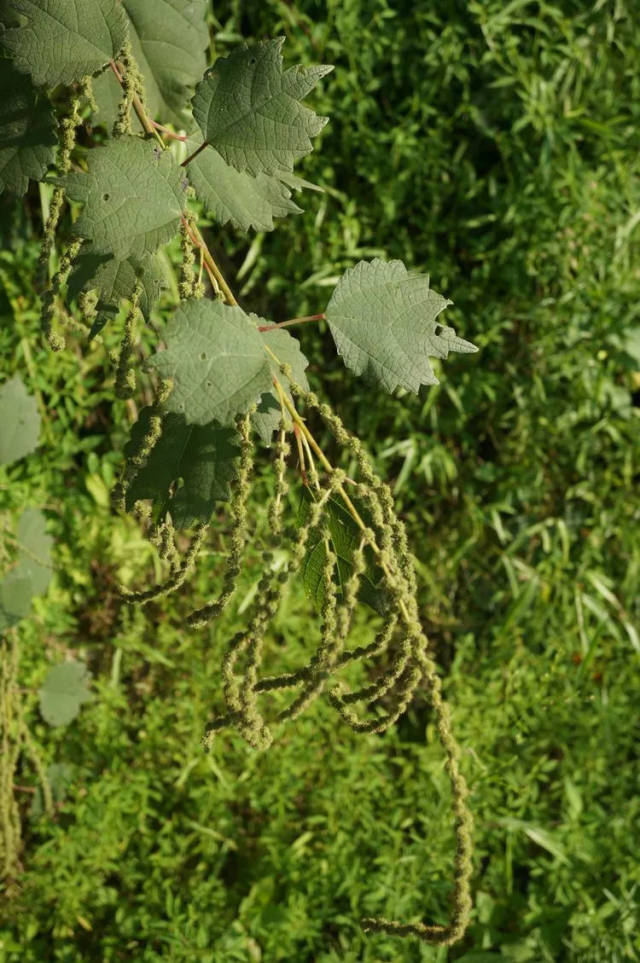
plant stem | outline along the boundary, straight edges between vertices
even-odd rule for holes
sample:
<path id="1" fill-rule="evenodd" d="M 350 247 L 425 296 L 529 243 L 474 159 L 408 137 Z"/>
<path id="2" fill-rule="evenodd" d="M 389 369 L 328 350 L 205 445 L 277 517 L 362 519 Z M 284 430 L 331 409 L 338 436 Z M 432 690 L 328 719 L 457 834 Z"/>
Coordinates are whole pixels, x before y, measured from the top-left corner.
<path id="1" fill-rule="evenodd" d="M 319 320 L 325 320 L 326 315 L 323 313 L 313 315 L 300 317 L 281 322 L 268 325 L 259 326 L 258 330 L 262 333 L 278 329 Z"/>
<path id="2" fill-rule="evenodd" d="M 156 138 L 164 150 L 166 145 L 165 145 L 157 131 L 152 120 L 147 115 L 138 95 L 134 94 L 132 101 L 132 105 L 139 120 L 145 131 Z M 113 58 L 109 63 L 112 70 L 121 86 L 123 86 L 122 76 Z"/>
<path id="3" fill-rule="evenodd" d="M 186 167 L 201 151 L 203 151 L 206 146 L 208 146 L 208 142 L 204 140 L 204 143 L 198 147 L 195 151 L 184 160 L 181 164 L 182 167 Z"/>
<path id="4" fill-rule="evenodd" d="M 181 135 L 174 132 L 165 126 L 156 121 L 152 121 L 153 126 L 158 130 L 162 131 L 168 137 L 185 143 L 187 139 L 186 135 Z"/>

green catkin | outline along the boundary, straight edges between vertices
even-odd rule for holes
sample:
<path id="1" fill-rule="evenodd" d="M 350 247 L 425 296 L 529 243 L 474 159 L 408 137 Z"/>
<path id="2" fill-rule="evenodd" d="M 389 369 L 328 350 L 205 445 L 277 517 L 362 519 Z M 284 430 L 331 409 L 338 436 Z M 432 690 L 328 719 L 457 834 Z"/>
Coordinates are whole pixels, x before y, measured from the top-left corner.
<path id="1" fill-rule="evenodd" d="M 139 440 L 135 451 L 128 456 L 119 481 L 114 488 L 112 496 L 112 502 L 115 508 L 124 511 L 126 510 L 126 495 L 131 483 L 162 435 L 162 421 L 161 406 L 166 399 L 171 387 L 170 380 L 161 380 L 158 386 L 155 402 L 147 416 L 147 424 L 145 432 Z"/>
<path id="2" fill-rule="evenodd" d="M 63 207 L 65 196 L 65 188 L 58 184 L 54 189 L 49 208 L 49 212 L 43 233 L 43 239 L 38 262 L 37 281 L 39 289 L 45 285 L 48 272 L 50 254 L 53 247 L 55 235 Z M 60 153 L 58 163 L 58 172 L 63 175 L 69 172 L 71 165 L 71 156 L 75 146 L 77 129 L 81 119 L 81 95 L 74 95 L 70 101 L 68 115 L 61 120 Z M 59 350 L 62 345 L 53 349 Z"/>
<path id="3" fill-rule="evenodd" d="M 55 300 L 67 279 L 73 262 L 77 256 L 82 244 L 82 239 L 75 239 L 70 244 L 67 250 L 61 257 L 58 269 L 52 280 L 50 287 L 45 292 L 42 299 L 42 310 L 41 317 L 42 331 L 51 349 L 56 352 L 62 350 L 65 345 L 65 339 L 53 331 L 53 326 L 56 310 Z"/>
<path id="4" fill-rule="evenodd" d="M 19 656 L 17 638 L 15 631 L 9 631 L 4 642 L 0 642 L 0 719 L 2 752 L 0 756 L 0 858 L 2 878 L 6 881 L 12 879 L 17 873 L 18 863 L 21 846 L 21 828 L 19 812 L 13 789 L 14 780 L 20 749 L 21 716 L 18 689 L 18 660 Z"/>
<path id="5" fill-rule="evenodd" d="M 229 555 L 225 571 L 221 593 L 218 598 L 190 614 L 187 619 L 187 624 L 191 627 L 202 627 L 220 614 L 233 596 L 237 578 L 240 572 L 242 560 L 247 541 L 248 525 L 247 519 L 248 509 L 248 500 L 254 466 L 254 446 L 251 437 L 251 411 L 238 422 L 241 445 L 240 465 L 230 506 L 230 513 L 232 524 Z"/>
<path id="6" fill-rule="evenodd" d="M 143 83 L 142 76 L 133 55 L 130 41 L 127 39 L 123 45 L 118 57 L 124 69 L 121 73 L 121 81 L 122 95 L 118 105 L 118 114 L 112 132 L 114 137 L 132 134 L 131 111 L 134 99 L 136 95 L 143 101 Z"/>
<path id="7" fill-rule="evenodd" d="M 382 510 L 384 536 L 382 554 L 387 556 L 389 531 L 396 561 L 391 568 L 391 586 L 408 633 L 412 640 L 413 655 L 417 665 L 412 677 L 416 686 L 421 676 L 427 683 L 434 712 L 438 734 L 445 753 L 447 771 L 450 779 L 455 828 L 454 884 L 452 917 L 448 926 L 427 926 L 423 924 L 405 924 L 380 918 L 368 918 L 361 921 L 365 930 L 383 931 L 397 935 L 415 935 L 428 942 L 450 946 L 462 937 L 468 925 L 471 908 L 470 883 L 472 868 L 472 819 L 467 806 L 468 788 L 459 766 L 459 749 L 451 731 L 448 707 L 442 697 L 442 683 L 433 660 L 428 653 L 428 641 L 419 623 L 415 576 L 409 554 L 405 528 L 394 512 L 390 492 L 377 476 L 361 442 L 348 432 L 336 414 L 327 405 L 322 405 L 313 393 L 305 391 L 292 382 L 291 392 L 317 411 L 338 442 L 352 452 L 355 457 L 365 484 L 369 485 L 376 498 L 371 498 L 370 503 L 377 501 Z M 405 688 L 405 693 L 413 686 L 413 682 Z"/>
<path id="8" fill-rule="evenodd" d="M 208 524 L 200 523 L 196 528 L 189 547 L 182 558 L 179 565 L 173 569 L 168 579 L 161 583 L 149 589 L 137 592 L 131 592 L 127 590 L 120 590 L 120 596 L 126 604 L 145 603 L 163 596 L 167 596 L 178 589 L 186 580 L 195 565 L 198 553 L 208 529 Z"/>
<path id="9" fill-rule="evenodd" d="M 290 453 L 291 449 L 287 439 L 287 433 L 285 424 L 283 419 L 279 427 L 278 441 L 276 447 L 276 488 L 274 497 L 271 502 L 268 513 L 270 529 L 273 536 L 278 536 L 282 530 L 282 516 L 285 498 L 289 491 L 289 486 L 286 476 L 287 458 Z"/>
<path id="10" fill-rule="evenodd" d="M 125 319 L 123 335 L 118 356 L 115 387 L 116 396 L 123 400 L 131 398 L 135 392 L 136 384 L 134 372 L 130 365 L 130 360 L 134 346 L 134 325 L 139 312 L 140 301 L 143 289 L 140 281 L 138 280 L 131 299 L 130 308 Z"/>
<path id="11" fill-rule="evenodd" d="M 179 284 L 179 295 L 182 301 L 194 297 L 204 297 L 204 286 L 194 267 L 196 260 L 196 249 L 192 239 L 196 220 L 193 212 L 188 210 L 182 219 L 180 229 L 180 240 L 182 256 Z"/>

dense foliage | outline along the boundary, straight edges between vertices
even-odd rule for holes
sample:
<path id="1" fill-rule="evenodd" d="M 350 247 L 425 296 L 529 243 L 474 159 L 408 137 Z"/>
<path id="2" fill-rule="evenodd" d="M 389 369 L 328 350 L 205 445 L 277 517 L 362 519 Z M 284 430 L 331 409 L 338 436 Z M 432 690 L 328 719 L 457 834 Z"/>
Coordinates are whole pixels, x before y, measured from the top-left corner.
<path id="1" fill-rule="evenodd" d="M 331 188 L 266 236 L 211 232 L 213 248 L 242 277 L 242 302 L 258 315 L 285 317 L 323 310 L 339 277 L 359 259 L 397 259 L 424 273 L 456 303 L 446 313 L 481 345 L 481 363 L 450 362 L 444 383 L 399 400 L 376 394 L 344 370 L 312 324 L 301 331 L 311 385 L 321 384 L 345 422 L 365 440 L 394 489 L 412 537 L 423 611 L 446 676 L 476 816 L 476 914 L 468 937 L 448 958 L 473 960 L 626 960 L 637 956 L 638 695 L 640 551 L 638 545 L 638 241 L 638 28 L 621 5 L 462 4 L 349 3 L 216 7 L 216 54 L 245 37 L 287 33 L 290 62 L 335 62 L 332 84 L 314 103 L 333 118 L 323 135 L 323 150 L 304 161 L 304 176 Z M 26 716 L 50 771 L 55 816 L 48 815 L 29 761 L 23 772 L 24 875 L 0 937 L 5 959 L 445 960 L 447 951 L 360 934 L 355 921 L 364 914 L 416 917 L 447 912 L 450 839 L 447 784 L 426 699 L 383 736 L 357 737 L 319 703 L 266 754 L 248 755 L 242 743 L 223 737 L 203 756 L 199 742 L 226 637 L 242 625 L 260 577 L 261 557 L 249 558 L 236 604 L 226 624 L 186 636 L 181 625 L 194 600 L 206 597 L 221 565 L 215 540 L 190 592 L 151 604 L 146 615 L 121 604 L 116 588 L 159 561 L 130 520 L 112 516 L 109 500 L 133 413 L 131 400 L 113 403 L 104 348 L 116 348 L 119 338 L 106 326 L 103 345 L 68 336 L 68 351 L 52 356 L 36 344 L 38 308 L 33 292 L 45 190 L 5 208 L 1 348 L 3 374 L 21 373 L 42 414 L 41 453 L 11 462 L 1 487 L 4 528 L 16 528 L 24 505 L 43 507 L 56 540 L 53 588 L 19 629 Z M 51 730 L 40 721 L 38 704 L 51 665 L 66 656 L 90 665 L 93 697 L 70 725 Z M 300 587 L 292 588 L 275 620 L 275 631 L 295 656 L 316 641 Z M 274 483 L 265 459 L 251 502 L 256 525 L 269 526 L 264 507 Z"/>

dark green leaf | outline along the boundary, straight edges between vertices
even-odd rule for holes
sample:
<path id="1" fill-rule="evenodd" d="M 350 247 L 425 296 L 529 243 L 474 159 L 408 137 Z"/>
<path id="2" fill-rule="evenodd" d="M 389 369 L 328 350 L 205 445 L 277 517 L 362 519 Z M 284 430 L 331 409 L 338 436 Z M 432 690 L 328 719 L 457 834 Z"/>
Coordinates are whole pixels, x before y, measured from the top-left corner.
<path id="1" fill-rule="evenodd" d="M 361 541 L 361 531 L 342 503 L 336 499 L 329 499 L 325 513 L 326 531 L 337 559 L 336 579 L 341 595 L 345 583 L 353 571 L 353 559 Z M 326 548 L 323 534 L 318 531 L 311 534 L 301 571 L 306 592 L 318 610 L 322 609 L 324 594 L 323 574 L 326 563 Z M 366 567 L 360 581 L 358 599 L 382 615 L 387 609 L 387 598 L 382 586 L 383 574 L 381 569 L 376 565 L 369 549 L 365 549 Z M 306 488 L 299 512 L 299 520 L 301 524 L 306 521 L 312 496 Z M 368 522 L 368 514 L 362 505 L 356 505 L 362 516 Z"/>
<path id="2" fill-rule="evenodd" d="M 0 192 L 7 189 L 19 195 L 25 194 L 30 179 L 40 180 L 54 159 L 57 142 L 55 117 L 47 100 L 39 95 L 29 78 L 15 70 L 9 61 L 0 59 L 0 88 L 2 95 L 0 102 Z"/>
<path id="3" fill-rule="evenodd" d="M 238 47 L 226 58 L 218 59 L 197 87 L 193 102 L 193 113 L 206 141 L 213 145 L 226 162 L 240 171 L 247 171 L 254 175 L 292 170 L 295 162 L 312 150 L 311 138 L 317 135 L 327 122 L 327 118 L 319 116 L 300 102 L 333 67 L 322 65 L 306 68 L 298 65 L 283 72 L 281 50 L 285 38 L 279 38 L 248 47 L 245 43 Z"/>
<path id="4" fill-rule="evenodd" d="M 159 298 L 166 283 L 160 259 L 157 255 L 148 255 L 139 260 L 132 257 L 121 261 L 109 255 L 98 254 L 89 249 L 83 250 L 74 265 L 68 281 L 68 297 L 75 298 L 83 291 L 95 290 L 98 295 L 97 307 L 98 317 L 92 329 L 92 337 L 102 328 L 107 321 L 115 317 L 123 300 L 132 300 L 138 279 L 142 285 L 142 291 L 139 303 L 143 316 L 148 319 L 152 306 Z"/>
<path id="5" fill-rule="evenodd" d="M 201 426 L 187 424 L 183 416 L 169 413 L 164 418 L 161 438 L 152 450 L 146 462 L 133 480 L 126 494 L 126 506 L 129 511 L 139 499 L 152 499 L 159 518 L 169 511 L 175 524 L 182 529 L 194 523 L 208 521 L 217 501 L 226 500 L 230 497 L 229 485 L 235 475 L 235 460 L 240 455 L 235 429 L 221 427 L 214 423 Z M 139 421 L 132 427 L 131 440 L 125 450 L 126 455 L 136 450 L 140 439 L 146 434 L 151 408 L 141 410 Z M 181 479 L 184 484 L 172 494 L 172 487 Z"/>
<path id="6" fill-rule="evenodd" d="M 10 24 L 2 39 L 5 47 L 20 70 L 31 74 L 35 84 L 51 87 L 81 80 L 86 75 L 96 73 L 118 55 L 126 35 L 125 19 L 119 4 L 114 0 L 3 0 L 2 6 L 3 22 Z"/>
<path id="7" fill-rule="evenodd" d="M 171 239 L 178 229 L 187 185 L 186 178 L 171 153 L 137 137 L 130 136 L 112 140 L 104 147 L 95 148 L 88 153 L 88 173 L 72 173 L 61 179 L 72 199 L 84 202 L 84 208 L 74 227 L 77 234 L 90 240 L 95 254 L 113 254 L 119 261 L 132 257 L 140 259 Z"/>

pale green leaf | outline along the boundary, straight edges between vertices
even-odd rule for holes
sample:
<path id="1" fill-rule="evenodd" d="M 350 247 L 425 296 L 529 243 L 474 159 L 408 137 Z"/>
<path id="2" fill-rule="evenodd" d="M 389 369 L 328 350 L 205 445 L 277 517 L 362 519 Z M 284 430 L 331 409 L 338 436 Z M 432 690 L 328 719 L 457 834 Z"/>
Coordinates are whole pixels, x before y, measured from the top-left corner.
<path id="1" fill-rule="evenodd" d="M 84 663 L 72 661 L 67 661 L 51 668 L 48 673 L 38 694 L 41 714 L 46 722 L 53 727 L 65 725 L 72 721 L 78 714 L 82 704 L 92 699 L 89 687 L 90 676 Z"/>
<path id="2" fill-rule="evenodd" d="M 29 78 L 15 70 L 9 61 L 0 59 L 0 88 L 2 95 L 0 102 L 0 192 L 7 189 L 19 195 L 25 194 L 30 179 L 40 180 L 54 159 L 57 140 L 55 119 L 49 103 L 43 95 L 39 95 Z"/>
<path id="3" fill-rule="evenodd" d="M 20 377 L 16 375 L 0 387 L 0 464 L 9 464 L 22 458 L 34 451 L 37 446 L 40 427 L 40 419 L 35 398 L 29 395 Z"/>
<path id="4" fill-rule="evenodd" d="M 208 522 L 217 501 L 227 501 L 230 496 L 229 486 L 236 473 L 235 462 L 240 453 L 236 430 L 211 423 L 203 426 L 187 424 L 183 416 L 169 413 L 163 417 L 162 435 L 128 489 L 126 496 L 126 506 L 129 511 L 138 500 L 151 499 L 154 504 L 156 518 L 162 518 L 168 510 L 176 527 L 185 528 L 196 522 Z M 132 427 L 131 440 L 125 448 L 125 455 L 137 449 L 139 440 L 146 435 L 151 408 L 141 410 L 138 422 Z M 179 479 L 184 484 L 173 491 Z"/>
<path id="5" fill-rule="evenodd" d="M 205 18 L 208 5 L 206 0 L 122 0 L 122 8 L 126 17 L 134 58 L 142 73 L 144 85 L 146 110 L 151 117 L 163 123 L 170 123 L 179 128 L 193 126 L 189 102 L 195 86 L 206 68 L 206 53 L 209 43 L 209 35 Z M 112 71 L 105 71 L 94 84 L 94 91 L 99 109 L 98 119 L 110 130 L 117 116 L 117 106 L 122 94 L 120 86 Z"/>
<path id="6" fill-rule="evenodd" d="M 271 369 L 260 334 L 254 322 L 238 307 L 230 307 L 218 300 L 192 299 L 181 304 L 168 324 L 165 335 L 167 348 L 157 353 L 150 362 L 164 378 L 172 378 L 173 389 L 166 403 L 167 410 L 184 416 L 188 424 L 205 425 L 214 420 L 224 425 L 233 425 L 236 416 L 247 411 L 272 385 Z"/>
<path id="7" fill-rule="evenodd" d="M 369 376 L 391 393 L 398 386 L 417 393 L 421 385 L 438 384 L 437 379 L 429 362 L 429 357 L 446 358 L 450 352 L 473 352 L 478 349 L 469 342 L 457 337 L 454 330 L 438 322 L 438 316 L 451 302 L 431 289 L 428 277 L 409 272 L 401 261 L 386 262 L 376 258 L 372 262 L 361 261 L 342 276 L 326 309 L 326 316 L 338 351 L 347 367 L 359 375 Z"/>
<path id="8" fill-rule="evenodd" d="M 207 146 L 186 168 L 188 177 L 199 198 L 216 221 L 223 225 L 229 222 L 242 231 L 253 229 L 260 231 L 269 231 L 274 229 L 274 218 L 302 212 L 291 198 L 291 189 L 277 176 L 262 173 L 255 177 L 245 171 L 239 171 L 229 165 L 213 147 Z M 187 144 L 187 150 L 190 155 L 199 145 L 198 139 L 192 137 Z"/>
<path id="9" fill-rule="evenodd" d="M 95 336 L 104 326 L 108 320 L 115 317 L 123 300 L 132 300 L 138 280 L 142 286 L 139 306 L 144 318 L 148 319 L 152 306 L 159 298 L 166 282 L 160 259 L 157 255 L 147 255 L 141 259 L 131 258 L 120 260 L 109 255 L 96 253 L 90 249 L 83 248 L 69 276 L 67 292 L 69 298 L 77 298 L 82 291 L 95 291 L 98 296 L 96 307 L 98 315 L 92 327 L 90 337 Z"/>
<path id="10" fill-rule="evenodd" d="M 125 19 L 119 3 L 114 0 L 3 0 L 1 10 L 3 15 L 2 20 L 9 25 L 2 38 L 3 44 L 20 70 L 30 74 L 36 84 L 51 87 L 61 84 L 70 84 L 102 69 L 120 51 L 126 35 Z"/>
<path id="11" fill-rule="evenodd" d="M 140 259 L 171 239 L 178 229 L 187 186 L 186 178 L 171 153 L 137 137 L 129 136 L 110 141 L 106 146 L 95 148 L 88 153 L 88 173 L 73 172 L 61 179 L 71 198 L 84 202 L 84 209 L 73 227 L 77 235 L 89 239 L 96 254 L 111 254 L 121 260 L 131 257 Z"/>
<path id="12" fill-rule="evenodd" d="M 305 372 L 309 362 L 302 352 L 298 341 L 282 328 L 260 333 L 263 342 L 277 358 L 280 363 L 290 365 L 293 373 L 293 381 L 307 391 L 309 387 Z M 252 418 L 253 424 L 265 444 L 270 445 L 274 431 L 279 427 L 282 416 L 281 404 L 272 391 L 262 396 L 257 409 Z M 288 379 L 281 374 L 278 364 L 269 353 L 269 358 L 273 375 L 278 378 L 286 394 L 291 399 Z M 252 319 L 257 323 L 264 321 L 251 314 Z"/>
<path id="13" fill-rule="evenodd" d="M 295 162 L 313 150 L 311 138 L 317 135 L 326 124 L 327 118 L 319 116 L 300 102 L 333 67 L 325 65 L 310 67 L 295 66 L 283 72 L 281 50 L 285 38 L 279 38 L 248 47 L 245 43 L 238 47 L 227 57 L 218 59 L 197 87 L 193 102 L 193 113 L 206 141 L 213 145 L 226 162 L 240 171 L 247 171 L 253 175 L 292 170 Z"/>
<path id="14" fill-rule="evenodd" d="M 13 568 L 0 580 L 0 631 L 4 631 L 18 623 L 21 619 L 29 615 L 33 596 L 46 592 L 52 574 L 50 559 L 52 540 L 45 532 L 46 519 L 38 509 L 28 509 L 23 512 L 18 524 L 18 549 L 17 558 Z"/>

